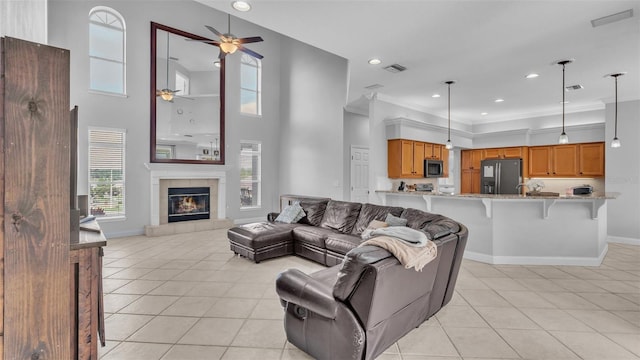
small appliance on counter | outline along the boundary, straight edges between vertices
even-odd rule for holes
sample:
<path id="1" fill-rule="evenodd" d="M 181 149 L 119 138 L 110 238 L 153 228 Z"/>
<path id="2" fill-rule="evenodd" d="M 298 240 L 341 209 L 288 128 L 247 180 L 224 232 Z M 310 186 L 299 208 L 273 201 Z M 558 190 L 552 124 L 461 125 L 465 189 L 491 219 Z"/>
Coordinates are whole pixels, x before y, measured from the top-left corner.
<path id="1" fill-rule="evenodd" d="M 593 188 L 591 185 L 583 184 L 585 185 L 576 186 L 569 188 L 567 192 L 570 195 L 589 195 L 593 193 Z"/>
<path id="2" fill-rule="evenodd" d="M 433 184 L 429 183 L 424 183 L 420 184 L 416 184 L 416 191 L 420 191 L 429 192 L 433 191 Z"/>

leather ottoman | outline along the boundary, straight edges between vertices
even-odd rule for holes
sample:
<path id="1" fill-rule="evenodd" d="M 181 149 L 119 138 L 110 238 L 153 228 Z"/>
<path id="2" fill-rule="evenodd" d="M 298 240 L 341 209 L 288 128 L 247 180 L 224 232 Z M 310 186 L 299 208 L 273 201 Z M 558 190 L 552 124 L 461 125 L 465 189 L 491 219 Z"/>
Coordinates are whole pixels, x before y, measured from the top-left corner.
<path id="1" fill-rule="evenodd" d="M 276 224 L 268 222 L 262 222 L 243 225 L 229 229 L 227 233 L 230 244 L 230 249 L 235 253 L 245 257 L 258 263 L 264 260 L 294 253 L 294 248 L 292 234 L 292 229 L 298 225 L 292 224 L 284 224 L 280 223 Z"/>

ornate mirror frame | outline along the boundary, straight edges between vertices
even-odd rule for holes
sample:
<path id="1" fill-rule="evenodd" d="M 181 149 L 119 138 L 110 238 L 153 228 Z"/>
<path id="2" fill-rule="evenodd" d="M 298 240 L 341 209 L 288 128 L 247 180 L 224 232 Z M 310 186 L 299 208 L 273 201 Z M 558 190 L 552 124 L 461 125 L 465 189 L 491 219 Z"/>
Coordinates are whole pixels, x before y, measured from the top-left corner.
<path id="1" fill-rule="evenodd" d="M 172 163 L 195 164 L 212 164 L 225 165 L 225 63 L 224 59 L 220 59 L 219 110 L 219 134 L 216 143 L 216 150 L 212 148 L 210 153 L 207 149 L 202 149 L 202 155 L 197 156 L 194 154 L 194 159 L 186 158 L 175 158 L 173 154 L 167 158 L 158 155 L 158 138 L 157 134 L 158 126 L 158 105 L 158 101 L 162 101 L 157 94 L 157 90 L 163 88 L 162 84 L 157 84 L 157 70 L 158 56 L 167 56 L 162 54 L 157 54 L 158 46 L 158 32 L 163 31 L 175 35 L 190 39 L 199 40 L 212 40 L 201 36 L 193 34 L 167 26 L 153 22 L 151 22 L 151 38 L 150 45 L 151 53 L 150 66 L 151 70 L 150 79 L 150 161 L 153 163 Z M 216 57 L 210 60 L 213 67 L 213 61 L 217 59 L 218 50 L 216 46 L 204 43 L 199 43 L 203 46 L 211 46 L 215 48 Z M 178 114 L 182 114 L 182 109 L 178 108 Z M 168 83 L 164 85 L 168 88 Z"/>

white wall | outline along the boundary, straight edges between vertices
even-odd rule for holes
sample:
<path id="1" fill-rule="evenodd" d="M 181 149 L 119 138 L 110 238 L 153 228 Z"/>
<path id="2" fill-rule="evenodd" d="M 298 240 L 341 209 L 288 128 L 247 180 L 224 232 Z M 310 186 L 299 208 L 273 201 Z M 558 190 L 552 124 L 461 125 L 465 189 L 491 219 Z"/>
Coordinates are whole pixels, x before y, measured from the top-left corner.
<path id="1" fill-rule="evenodd" d="M 610 147 L 610 143 L 614 136 L 614 104 L 610 103 L 606 105 L 606 120 L 607 124 L 606 131 L 606 192 L 620 192 L 618 199 L 608 201 L 608 231 L 609 239 L 614 241 L 632 243 L 640 245 L 640 221 L 637 220 L 640 213 L 640 161 L 639 157 L 640 151 L 640 106 L 640 100 L 622 102 L 618 104 L 618 137 L 623 145 L 616 149 Z"/>
<path id="2" fill-rule="evenodd" d="M 346 95 L 346 60 L 242 20 L 232 17 L 232 31 L 239 36 L 262 36 L 265 41 L 249 47 L 265 56 L 263 60 L 262 117 L 242 115 L 239 111 L 239 53 L 227 57 L 226 82 L 226 166 L 177 164 L 164 166 L 186 171 L 208 169 L 227 172 L 226 216 L 237 221 L 265 218 L 266 213 L 278 209 L 280 190 L 280 153 L 282 144 L 292 143 L 300 149 L 312 149 L 314 154 L 311 158 L 304 156 L 289 164 L 284 177 L 290 182 L 285 190 L 313 195 L 313 190 L 327 196 L 340 197 L 342 188 L 329 186 L 335 181 L 342 182 L 342 111 Z M 79 194 L 87 193 L 87 160 L 86 151 L 88 126 L 126 128 L 128 138 L 126 157 L 127 194 L 126 221 L 100 222 L 108 238 L 142 233 L 144 225 L 150 224 L 150 211 L 149 168 L 158 164 L 149 164 L 150 120 L 149 100 L 150 64 L 150 21 L 156 22 L 192 33 L 208 37 L 212 35 L 203 25 L 207 24 L 222 30 L 227 27 L 227 14 L 192 1 L 75 1 L 51 0 L 49 4 L 49 36 L 50 44 L 71 50 L 71 105 L 79 105 Z M 127 36 L 127 97 L 122 97 L 88 92 L 88 15 L 91 8 L 99 5 L 112 7 L 125 17 Z M 239 144 L 242 139 L 262 142 L 262 208 L 253 210 L 240 210 L 239 185 Z M 287 81 L 287 92 L 281 94 L 281 78 Z M 306 145 L 316 141 L 318 146 L 310 148 Z M 281 116 L 283 106 L 287 111 L 287 116 Z M 339 146 L 332 146 L 337 138 Z M 318 175 L 310 172 L 318 168 Z M 290 124 L 293 128 L 285 131 Z M 283 65 L 283 57 L 288 65 Z M 289 91 L 294 98 L 289 99 Z"/>
<path id="3" fill-rule="evenodd" d="M 343 197 L 343 108 L 346 104 L 348 71 L 348 60 L 299 42 L 288 41 L 282 43 L 281 64 L 282 71 L 281 88 L 281 117 L 280 194 L 290 193 L 329 197 L 339 199 Z"/>
<path id="4" fill-rule="evenodd" d="M 0 36 L 7 36 L 40 43 L 47 43 L 47 0 L 32 0 L 28 1 L 6 0 L 0 0 Z"/>

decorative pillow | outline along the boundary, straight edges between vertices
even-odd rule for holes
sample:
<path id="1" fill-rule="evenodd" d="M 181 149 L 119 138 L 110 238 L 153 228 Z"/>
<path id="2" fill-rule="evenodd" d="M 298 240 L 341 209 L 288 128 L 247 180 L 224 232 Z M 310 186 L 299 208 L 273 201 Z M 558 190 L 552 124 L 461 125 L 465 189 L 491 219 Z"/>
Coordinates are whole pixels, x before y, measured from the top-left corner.
<path id="1" fill-rule="evenodd" d="M 377 229 L 388 227 L 388 224 L 385 222 L 377 220 L 372 220 L 367 228 L 362 232 L 361 237 L 363 240 L 367 240 L 371 238 L 371 232 L 372 232 Z"/>
<path id="2" fill-rule="evenodd" d="M 397 217 L 391 214 L 388 214 L 385 220 L 385 224 L 386 223 L 390 226 L 406 226 L 407 224 L 407 219 Z"/>
<path id="3" fill-rule="evenodd" d="M 306 215 L 304 211 L 298 202 L 296 202 L 291 205 L 286 206 L 283 210 L 278 216 L 275 220 L 276 222 L 289 223 L 296 223 Z"/>

